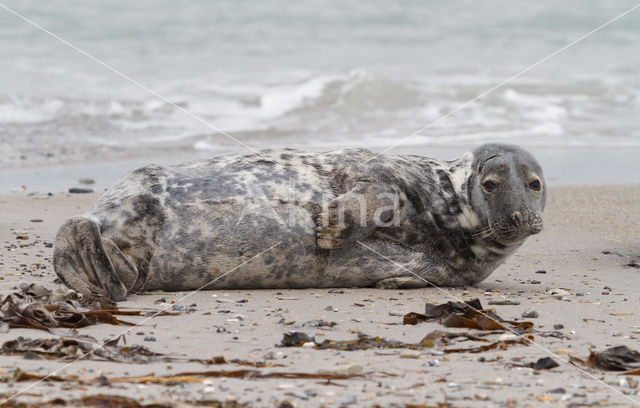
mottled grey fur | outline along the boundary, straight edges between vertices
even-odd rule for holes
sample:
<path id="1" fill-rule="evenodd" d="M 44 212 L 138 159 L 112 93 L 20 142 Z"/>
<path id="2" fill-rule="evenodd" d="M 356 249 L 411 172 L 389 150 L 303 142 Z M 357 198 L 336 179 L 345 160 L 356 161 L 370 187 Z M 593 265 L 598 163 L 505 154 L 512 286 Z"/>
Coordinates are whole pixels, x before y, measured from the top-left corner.
<path id="1" fill-rule="evenodd" d="M 83 293 L 100 293 L 121 301 L 127 293 L 148 290 L 191 290 L 207 285 L 205 289 L 336 287 L 424 287 L 428 283 L 365 247 L 385 255 L 433 284 L 450 286 L 472 284 L 483 280 L 531 235 L 541 230 L 546 191 L 541 167 L 531 155 L 517 146 L 486 144 L 454 161 L 440 161 L 419 156 L 379 156 L 365 149 L 345 149 L 322 153 L 309 153 L 288 149 L 241 156 L 227 156 L 167 167 L 151 165 L 132 171 L 112 187 L 82 216 L 70 218 L 61 228 L 55 241 L 54 268 L 62 282 Z M 482 185 L 489 179 L 497 186 L 491 193 Z M 251 260 L 255 255 L 278 243 L 274 248 Z M 227 276 L 214 280 L 232 269 Z"/>

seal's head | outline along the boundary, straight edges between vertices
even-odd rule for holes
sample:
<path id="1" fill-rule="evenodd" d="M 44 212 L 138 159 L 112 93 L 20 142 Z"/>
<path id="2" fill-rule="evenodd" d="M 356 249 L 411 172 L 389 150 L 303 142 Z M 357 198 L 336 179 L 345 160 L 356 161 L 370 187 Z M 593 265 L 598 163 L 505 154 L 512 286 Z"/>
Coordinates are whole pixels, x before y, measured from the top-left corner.
<path id="1" fill-rule="evenodd" d="M 472 207 L 477 212 L 491 235 L 501 241 L 520 241 L 531 235 L 541 231 L 543 224 L 543 212 L 546 200 L 546 185 L 541 167 L 535 158 L 528 152 L 518 146 L 501 144 L 485 144 L 474 150 L 472 168 L 473 174 L 470 178 L 469 192 Z"/>

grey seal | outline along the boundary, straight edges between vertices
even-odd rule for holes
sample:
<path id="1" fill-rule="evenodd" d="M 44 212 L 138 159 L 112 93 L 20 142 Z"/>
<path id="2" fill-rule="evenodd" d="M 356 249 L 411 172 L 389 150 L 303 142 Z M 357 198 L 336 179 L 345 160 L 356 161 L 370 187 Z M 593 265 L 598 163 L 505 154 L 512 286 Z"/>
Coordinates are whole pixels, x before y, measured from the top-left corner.
<path id="1" fill-rule="evenodd" d="M 85 294 L 99 294 L 122 301 L 128 293 L 149 290 L 165 290 L 336 287 L 418 288 L 430 285 L 450 286 L 469 285 L 482 281 L 527 239 L 541 230 L 547 190 L 541 166 L 530 153 L 515 145 L 485 144 L 453 161 L 442 161 L 415 155 L 380 155 L 364 149 L 343 149 L 314 154 L 290 149 L 263 151 L 259 154 L 225 156 L 165 167 L 150 165 L 132 171 L 115 184 L 81 216 L 69 218 L 58 231 L 54 247 L 54 269 L 64 284 Z"/>

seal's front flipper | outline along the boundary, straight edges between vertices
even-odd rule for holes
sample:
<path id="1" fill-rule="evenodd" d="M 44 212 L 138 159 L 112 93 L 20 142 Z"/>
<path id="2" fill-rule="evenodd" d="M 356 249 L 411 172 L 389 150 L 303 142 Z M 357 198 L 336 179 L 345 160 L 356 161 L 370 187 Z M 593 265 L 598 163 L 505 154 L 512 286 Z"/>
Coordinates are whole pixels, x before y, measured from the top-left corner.
<path id="1" fill-rule="evenodd" d="M 376 283 L 376 288 L 383 289 L 411 289 L 422 288 L 428 285 L 426 280 L 415 277 L 401 277 L 389 278 L 381 280 Z"/>
<path id="2" fill-rule="evenodd" d="M 403 201 L 407 198 L 393 189 L 382 184 L 368 181 L 357 182 L 353 189 L 331 201 L 318 218 L 318 224 L 316 228 L 318 246 L 325 249 L 344 248 L 366 237 L 379 227 L 386 226 L 395 220 L 399 221 Z"/>
<path id="3" fill-rule="evenodd" d="M 117 248 L 110 240 L 106 245 L 102 239 L 98 223 L 87 217 L 74 217 L 67 220 L 57 234 L 54 247 L 54 270 L 61 280 L 69 287 L 85 295 L 89 296 L 97 294 L 104 295 L 115 301 L 126 300 L 127 289 L 120 279 L 108 254 L 110 251 L 113 257 Z M 122 264 L 122 260 L 114 257 L 116 265 Z M 126 273 L 126 280 L 130 280 L 131 273 Z"/>

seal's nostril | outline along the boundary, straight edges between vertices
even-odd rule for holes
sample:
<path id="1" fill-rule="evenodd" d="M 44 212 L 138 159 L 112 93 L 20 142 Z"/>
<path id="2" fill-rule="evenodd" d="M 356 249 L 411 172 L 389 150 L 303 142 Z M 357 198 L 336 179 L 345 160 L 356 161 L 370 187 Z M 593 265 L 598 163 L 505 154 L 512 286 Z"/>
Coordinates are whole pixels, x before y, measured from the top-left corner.
<path id="1" fill-rule="evenodd" d="M 516 211 L 512 213 L 511 217 L 512 221 L 515 226 L 520 227 L 524 224 L 524 218 L 523 214 L 519 211 Z"/>

